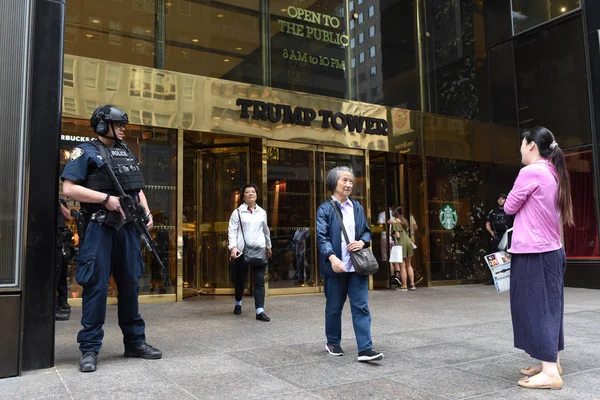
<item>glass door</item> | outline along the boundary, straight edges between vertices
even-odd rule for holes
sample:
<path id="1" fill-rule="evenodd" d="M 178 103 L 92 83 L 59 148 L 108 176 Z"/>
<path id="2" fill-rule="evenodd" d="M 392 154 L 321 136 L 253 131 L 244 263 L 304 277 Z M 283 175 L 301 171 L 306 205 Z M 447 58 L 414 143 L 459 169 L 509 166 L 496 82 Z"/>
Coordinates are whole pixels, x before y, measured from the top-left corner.
<path id="1" fill-rule="evenodd" d="M 269 294 L 273 294 L 314 292 L 318 284 L 316 278 L 314 243 L 314 232 L 316 211 L 315 194 L 315 162 L 316 146 L 274 141 L 267 141 L 266 148 L 267 165 L 266 176 L 267 209 L 268 221 L 271 232 L 273 255 L 270 261 L 268 271 L 268 282 Z"/>
<path id="2" fill-rule="evenodd" d="M 233 210 L 239 206 L 241 200 L 240 195 L 240 187 L 250 179 L 249 139 L 194 132 L 186 132 L 184 136 L 185 140 L 184 159 L 184 228 L 184 278 L 184 297 L 200 293 L 225 294 L 233 294 L 233 265 L 229 261 L 229 252 L 227 247 L 229 219 Z"/>

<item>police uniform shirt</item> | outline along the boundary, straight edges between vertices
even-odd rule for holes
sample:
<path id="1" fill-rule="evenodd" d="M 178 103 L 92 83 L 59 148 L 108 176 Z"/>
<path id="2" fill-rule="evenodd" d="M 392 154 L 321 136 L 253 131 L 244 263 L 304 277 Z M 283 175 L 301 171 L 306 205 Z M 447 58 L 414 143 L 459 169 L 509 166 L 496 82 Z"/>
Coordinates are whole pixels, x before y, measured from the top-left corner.
<path id="1" fill-rule="evenodd" d="M 503 209 L 496 207 L 489 213 L 487 217 L 487 221 L 491 223 L 493 231 L 498 235 L 503 235 L 506 230 L 512 227 L 512 220 L 511 216 L 507 215 Z"/>
<path id="2" fill-rule="evenodd" d="M 88 176 L 96 170 L 104 165 L 104 161 L 98 147 L 91 142 L 81 144 L 74 148 L 70 157 L 63 171 L 61 178 L 63 181 L 67 179 L 72 181 L 79 185 L 86 186 Z M 109 147 L 109 152 L 120 152 L 118 153 L 126 152 L 128 157 L 132 157 L 137 165 L 137 161 L 131 152 L 125 148 L 114 146 L 116 147 Z M 100 204 L 81 204 L 91 212 L 93 212 L 101 208 Z M 100 191 L 114 195 L 118 193 L 113 189 Z M 135 198 L 139 190 L 127 191 L 131 196 Z M 118 154 L 121 156 L 124 154 Z"/>

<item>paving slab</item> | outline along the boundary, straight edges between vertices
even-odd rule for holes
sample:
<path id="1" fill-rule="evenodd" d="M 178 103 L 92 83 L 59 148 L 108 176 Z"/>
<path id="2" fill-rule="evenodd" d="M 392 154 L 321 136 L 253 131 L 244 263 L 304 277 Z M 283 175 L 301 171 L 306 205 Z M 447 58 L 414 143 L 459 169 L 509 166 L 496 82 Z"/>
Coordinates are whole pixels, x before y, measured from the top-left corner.
<path id="1" fill-rule="evenodd" d="M 164 352 L 162 360 L 143 360 L 123 357 L 122 334 L 118 325 L 117 306 L 108 306 L 104 339 L 97 372 L 85 374 L 78 372 L 79 351 L 76 339 L 80 328 L 81 308 L 73 307 L 70 321 L 57 322 L 55 368 L 24 373 L 21 377 L 0 380 L 0 397 L 12 399 L 272 399 L 278 400 L 351 399 L 558 399 L 600 399 L 600 346 L 600 338 L 597 333 L 600 322 L 600 291 L 585 289 L 565 288 L 565 349 L 560 356 L 564 372 L 564 387 L 562 391 L 529 390 L 518 387 L 519 369 L 538 362 L 513 346 L 512 327 L 508 295 L 483 284 L 445 287 L 423 288 L 408 293 L 386 290 L 369 292 L 374 347 L 385 354 L 384 361 L 373 363 L 359 363 L 349 306 L 344 309 L 342 346 L 347 355 L 334 358 L 325 351 L 324 314 L 325 300 L 323 294 L 270 297 L 266 298 L 266 311 L 273 321 L 266 323 L 255 321 L 252 297 L 244 297 L 244 313 L 240 316 L 233 315 L 233 296 L 201 296 L 178 303 L 140 304 L 140 311 L 146 322 L 147 341 Z"/>

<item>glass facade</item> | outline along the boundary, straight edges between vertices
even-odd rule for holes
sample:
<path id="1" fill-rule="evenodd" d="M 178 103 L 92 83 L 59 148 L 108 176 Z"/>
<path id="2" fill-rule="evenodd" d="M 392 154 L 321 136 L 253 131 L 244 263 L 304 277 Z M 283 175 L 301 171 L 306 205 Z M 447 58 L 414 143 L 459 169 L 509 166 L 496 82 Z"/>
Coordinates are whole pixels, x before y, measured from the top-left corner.
<path id="1" fill-rule="evenodd" d="M 86 120 L 99 104 L 111 102 L 125 109 L 130 117 L 127 142 L 140 160 L 148 184 L 147 195 L 157 223 L 153 231 L 169 273 L 161 274 L 145 254 L 147 269 L 142 280 L 142 294 L 176 294 L 178 299 L 200 293 L 233 294 L 233 266 L 228 262 L 227 227 L 232 210 L 240 204 L 239 186 L 250 181 L 259 185 L 259 204 L 266 209 L 274 247 L 268 270 L 268 293 L 309 293 L 322 290 L 314 238 L 316 207 L 330 197 L 324 183 L 327 171 L 335 165 L 352 165 L 356 178 L 353 195 L 365 206 L 373 231 L 373 251 L 383 265 L 373 280 L 374 287 L 389 287 L 387 228 L 380 218 L 392 206 L 401 205 L 414 223 L 411 235 L 416 245 L 413 267 L 426 283 L 483 281 L 487 271 L 483 258 L 490 250 L 484 222 L 499 193 L 509 191 L 520 168 L 518 129 L 542 123 L 554 131 L 562 148 L 566 149 L 576 197 L 578 227 L 565 231 L 568 255 L 572 258 L 598 258 L 595 200 L 577 200 L 594 193 L 590 127 L 581 18 L 563 18 L 541 33 L 535 30 L 490 49 L 486 48 L 483 3 L 469 0 L 411 1 L 282 0 L 260 1 L 111 0 L 111 14 L 89 0 L 79 0 L 68 4 L 63 109 L 63 153 L 76 144 L 71 138 L 93 136 Z M 374 121 L 385 121 L 387 135 L 373 134 Z M 243 117 L 240 100 L 249 104 L 247 117 Z M 80 289 L 73 283 L 74 298 Z"/>
<path id="2" fill-rule="evenodd" d="M 541 0 L 512 0 L 512 21 L 514 35 L 531 28 L 580 8 L 580 0 L 563 0 L 559 1 Z"/>

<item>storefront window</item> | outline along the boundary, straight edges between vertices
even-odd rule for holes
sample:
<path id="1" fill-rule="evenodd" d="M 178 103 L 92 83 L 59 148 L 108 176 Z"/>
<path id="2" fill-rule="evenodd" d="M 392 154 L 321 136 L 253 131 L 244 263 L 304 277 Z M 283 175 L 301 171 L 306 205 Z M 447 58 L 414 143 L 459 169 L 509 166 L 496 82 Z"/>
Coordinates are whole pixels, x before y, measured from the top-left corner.
<path id="1" fill-rule="evenodd" d="M 536 26 L 550 20 L 561 16 L 576 9 L 580 8 L 580 0 L 563 0 L 559 1 L 537 0 L 512 0 L 512 10 L 513 32 L 515 34 Z"/>
<path id="2" fill-rule="evenodd" d="M 571 190 L 575 227 L 565 227 L 566 248 L 567 258 L 572 259 L 583 258 L 587 259 L 592 258 L 600 258 L 600 243 L 598 235 L 598 225 L 595 207 L 596 202 L 594 193 L 593 160 L 591 151 L 585 151 L 572 154 L 566 155 L 566 163 L 570 178 L 571 186 Z"/>
<path id="3" fill-rule="evenodd" d="M 162 270 L 152 255 L 142 248 L 145 269 L 140 281 L 140 294 L 175 294 L 176 258 L 176 229 L 177 211 L 176 207 L 177 139 L 176 131 L 129 124 L 127 128 L 125 141 L 129 148 L 138 159 L 146 184 L 144 191 L 153 214 L 154 226 L 150 232 L 157 245 L 157 251 L 166 269 Z M 81 143 L 96 137 L 87 120 L 64 118 L 62 123 L 60 159 L 61 173 L 74 147 Z M 82 289 L 75 280 L 76 267 L 74 261 L 69 264 L 68 284 L 70 297 L 75 298 L 81 297 Z M 112 278 L 109 285 L 109 296 L 117 296 L 116 284 Z M 66 199 L 70 209 L 79 209 L 79 203 L 74 200 Z M 69 228 L 76 232 L 75 226 L 72 222 Z M 61 189 L 59 195 L 63 195 Z"/>

